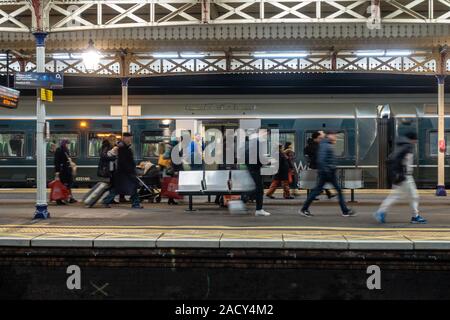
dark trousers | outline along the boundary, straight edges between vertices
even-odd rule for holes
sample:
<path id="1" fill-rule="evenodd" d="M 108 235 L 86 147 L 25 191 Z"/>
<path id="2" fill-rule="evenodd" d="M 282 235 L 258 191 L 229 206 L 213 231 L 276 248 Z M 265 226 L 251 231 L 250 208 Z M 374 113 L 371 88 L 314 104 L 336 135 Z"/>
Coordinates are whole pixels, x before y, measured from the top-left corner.
<path id="1" fill-rule="evenodd" d="M 249 170 L 249 172 L 255 184 L 255 188 L 254 193 L 256 205 L 256 210 L 262 210 L 263 206 L 263 200 L 264 190 L 263 181 L 260 170 Z"/>
<path id="2" fill-rule="evenodd" d="M 113 186 L 110 190 L 108 195 L 104 198 L 103 203 L 106 204 L 111 204 L 118 193 L 115 190 Z M 135 192 L 131 195 L 130 200 L 132 204 L 132 206 L 138 206 L 140 205 L 140 201 L 139 196 L 136 189 L 136 192 Z"/>
<path id="3" fill-rule="evenodd" d="M 325 174 L 319 173 L 319 181 L 317 186 L 312 190 L 307 199 L 303 205 L 302 210 L 307 210 L 315 198 L 322 192 L 323 188 L 326 183 L 331 183 L 336 190 L 338 194 L 339 204 L 341 209 L 343 213 L 347 213 L 349 210 L 345 204 L 345 200 L 340 187 L 337 182 L 336 172 L 331 172 L 333 173 Z"/>

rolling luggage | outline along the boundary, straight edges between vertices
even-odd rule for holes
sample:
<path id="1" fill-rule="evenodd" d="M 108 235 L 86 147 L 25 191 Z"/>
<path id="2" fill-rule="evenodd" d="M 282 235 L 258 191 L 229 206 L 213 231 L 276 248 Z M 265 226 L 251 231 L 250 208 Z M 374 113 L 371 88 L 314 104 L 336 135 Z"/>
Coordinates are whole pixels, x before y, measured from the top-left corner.
<path id="1" fill-rule="evenodd" d="M 85 196 L 83 199 L 83 203 L 87 206 L 89 207 L 93 207 L 106 193 L 106 192 L 109 188 L 110 187 L 108 183 L 102 182 L 98 182 Z"/>

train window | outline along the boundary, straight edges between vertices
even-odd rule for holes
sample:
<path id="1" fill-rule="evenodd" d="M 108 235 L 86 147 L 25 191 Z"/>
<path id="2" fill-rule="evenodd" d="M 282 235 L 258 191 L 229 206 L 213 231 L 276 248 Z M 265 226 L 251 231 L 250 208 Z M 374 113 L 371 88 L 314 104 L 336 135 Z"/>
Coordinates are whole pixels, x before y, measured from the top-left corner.
<path id="1" fill-rule="evenodd" d="M 16 132 L 0 132 L 0 158 L 20 158 L 24 157 L 24 151 L 25 137 L 24 133 Z"/>
<path id="2" fill-rule="evenodd" d="M 63 139 L 67 139 L 69 142 L 68 147 L 69 151 L 69 155 L 74 158 L 78 156 L 79 142 L 79 134 L 75 133 L 51 133 L 50 138 L 47 142 L 46 148 L 47 152 L 47 156 L 52 157 L 54 154 L 55 150 L 59 147 L 60 143 Z"/>
<path id="3" fill-rule="evenodd" d="M 162 153 L 166 150 L 159 150 L 159 144 L 162 142 L 170 142 L 170 137 L 163 135 L 163 131 L 153 131 L 151 132 L 144 132 L 141 137 L 142 153 L 143 158 L 155 157 L 159 157 L 160 153 Z"/>
<path id="4" fill-rule="evenodd" d="M 88 135 L 88 157 L 99 157 L 100 155 L 100 151 L 102 143 L 104 139 L 109 137 L 112 136 L 116 139 L 120 139 L 121 137 L 121 133 L 117 132 L 90 132 Z"/>
<path id="5" fill-rule="evenodd" d="M 429 132 L 429 155 L 432 156 L 437 156 L 438 154 L 438 132 L 436 131 L 433 131 Z M 446 156 L 450 156 L 450 146 L 449 148 L 448 144 L 450 141 L 450 131 L 446 131 L 448 132 L 445 132 L 446 152 Z"/>
<path id="6" fill-rule="evenodd" d="M 344 157 L 345 155 L 345 149 L 346 133 L 343 131 L 338 131 L 336 135 L 337 140 L 336 142 L 335 149 L 335 153 L 336 157 Z M 305 147 L 307 144 L 307 142 L 310 137 L 311 139 L 312 134 L 317 131 L 307 131 L 305 134 Z"/>

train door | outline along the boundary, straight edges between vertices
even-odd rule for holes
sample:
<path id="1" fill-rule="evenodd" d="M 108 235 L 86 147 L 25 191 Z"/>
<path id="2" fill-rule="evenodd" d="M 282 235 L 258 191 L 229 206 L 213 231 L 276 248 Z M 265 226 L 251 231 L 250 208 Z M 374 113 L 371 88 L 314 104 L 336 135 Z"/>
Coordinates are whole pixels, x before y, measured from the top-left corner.
<path id="1" fill-rule="evenodd" d="M 205 144 L 211 143 L 215 141 L 217 145 L 221 146 L 220 150 L 218 149 L 214 150 L 212 156 L 216 156 L 215 152 L 220 153 L 217 156 L 221 158 L 224 165 L 226 162 L 226 141 L 225 137 L 227 129 L 237 130 L 239 127 L 239 120 L 235 119 L 231 120 L 223 119 L 218 120 L 214 119 L 215 120 L 202 120 L 202 135 L 207 143 Z M 207 170 L 217 170 L 225 167 L 218 164 L 205 165 Z M 222 134 L 217 134 L 218 131 Z"/>
<path id="2" fill-rule="evenodd" d="M 378 188 L 382 189 L 386 189 L 391 187 L 390 177 L 388 176 L 387 163 L 388 156 L 389 156 L 393 149 L 395 140 L 395 120 L 389 105 L 378 106 L 377 132 L 378 142 Z"/>

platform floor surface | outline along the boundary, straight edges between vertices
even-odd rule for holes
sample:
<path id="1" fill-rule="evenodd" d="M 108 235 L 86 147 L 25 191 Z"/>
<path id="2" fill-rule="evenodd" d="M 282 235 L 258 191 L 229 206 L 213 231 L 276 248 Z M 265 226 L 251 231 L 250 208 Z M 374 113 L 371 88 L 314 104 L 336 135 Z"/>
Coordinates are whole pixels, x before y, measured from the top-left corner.
<path id="1" fill-rule="evenodd" d="M 167 205 L 165 198 L 161 203 L 144 203 L 144 210 L 131 209 L 129 204 L 122 204 L 107 208 L 86 208 L 81 203 L 64 206 L 49 205 L 51 219 L 41 220 L 33 220 L 35 190 L 3 189 L 0 192 L 0 246 L 20 246 L 143 247 L 203 247 L 310 248 L 351 249 L 450 249 L 450 199 L 446 197 L 435 197 L 432 190 L 421 190 L 421 212 L 430 222 L 425 225 L 415 225 L 410 223 L 411 212 L 407 199 L 392 209 L 387 218 L 387 224 L 379 225 L 372 216 L 379 204 L 388 193 L 384 190 L 359 190 L 356 194 L 357 203 L 348 204 L 358 213 L 356 217 L 341 217 L 337 199 L 327 199 L 324 195 L 310 207 L 315 217 L 307 218 L 299 215 L 298 210 L 305 198 L 305 193 L 301 192 L 294 200 L 274 199 L 265 199 L 265 210 L 272 212 L 270 217 L 254 217 L 254 204 L 247 204 L 247 213 L 233 213 L 212 203 L 207 203 L 207 197 L 194 197 L 194 211 L 186 212 L 187 202 L 180 201 L 179 205 Z M 74 190 L 76 197 L 81 199 L 85 190 Z"/>

